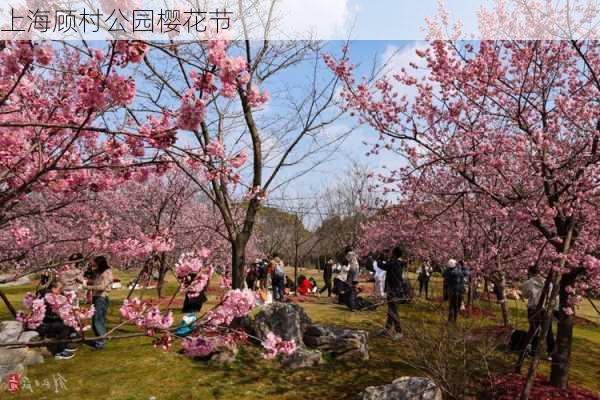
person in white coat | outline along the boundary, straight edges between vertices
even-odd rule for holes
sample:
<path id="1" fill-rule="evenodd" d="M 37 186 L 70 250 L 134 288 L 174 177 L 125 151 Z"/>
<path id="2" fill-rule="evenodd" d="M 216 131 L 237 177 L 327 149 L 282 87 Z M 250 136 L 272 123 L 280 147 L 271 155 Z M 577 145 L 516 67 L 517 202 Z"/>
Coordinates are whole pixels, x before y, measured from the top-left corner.
<path id="1" fill-rule="evenodd" d="M 374 291 L 375 297 L 381 299 L 385 297 L 385 283 L 386 271 L 378 267 L 378 262 L 376 259 L 373 262 L 374 276 Z"/>

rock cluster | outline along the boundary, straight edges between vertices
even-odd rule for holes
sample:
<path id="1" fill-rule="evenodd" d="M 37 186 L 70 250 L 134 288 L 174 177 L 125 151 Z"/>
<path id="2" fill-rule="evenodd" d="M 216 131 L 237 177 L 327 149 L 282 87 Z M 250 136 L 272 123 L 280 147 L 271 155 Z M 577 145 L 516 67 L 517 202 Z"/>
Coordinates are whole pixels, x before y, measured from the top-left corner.
<path id="1" fill-rule="evenodd" d="M 368 332 L 313 324 L 311 320 L 305 312 L 299 305 L 291 303 L 275 303 L 263 306 L 252 321 L 246 324 L 246 328 L 249 333 L 261 340 L 265 340 L 268 333 L 272 332 L 286 340 L 294 340 L 297 346 L 297 351 L 288 356 L 281 356 L 280 360 L 283 367 L 290 369 L 294 369 L 314 366 L 324 363 L 324 356 L 337 359 L 357 361 L 364 361 L 369 359 L 368 346 Z"/>
<path id="2" fill-rule="evenodd" d="M 0 348 L 0 383 L 8 376 L 13 373 L 25 373 L 27 365 L 43 363 L 45 356 L 50 355 L 45 348 L 25 348 Z M 0 323 L 0 344 L 19 342 L 34 342 L 40 340 L 38 333 L 34 331 L 25 331 L 22 323 L 17 321 L 4 321 Z"/>
<path id="3" fill-rule="evenodd" d="M 416 377 L 403 377 L 395 380 L 390 384 L 387 385 L 367 387 L 358 397 L 362 400 L 442 400 L 442 392 L 431 379 Z"/>

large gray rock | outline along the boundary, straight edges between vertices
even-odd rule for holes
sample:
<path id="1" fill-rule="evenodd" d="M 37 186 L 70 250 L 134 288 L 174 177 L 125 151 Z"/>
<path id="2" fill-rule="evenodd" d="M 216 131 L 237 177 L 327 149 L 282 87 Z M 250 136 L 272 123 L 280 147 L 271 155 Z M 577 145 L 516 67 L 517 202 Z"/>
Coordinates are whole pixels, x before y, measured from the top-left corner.
<path id="1" fill-rule="evenodd" d="M 0 323 L 0 343 L 5 343 L 16 342 L 24 329 L 22 323 L 18 321 L 4 321 Z"/>
<path id="2" fill-rule="evenodd" d="M 18 339 L 19 342 L 28 343 L 41 341 L 42 340 L 38 332 L 34 331 L 25 331 L 23 332 L 22 332 Z"/>
<path id="3" fill-rule="evenodd" d="M 31 283 L 31 279 L 27 276 L 26 276 L 19 278 L 19 279 L 4 283 L 0 283 L 0 287 L 9 287 L 23 285 Z M 15 275 L 11 274 L 0 274 L 0 282 L 1 282 L 7 279 L 11 279 Z"/>
<path id="4" fill-rule="evenodd" d="M 282 366 L 287 369 L 296 369 L 316 366 L 317 365 L 323 364 L 324 360 L 323 361 L 322 353 L 318 350 L 314 350 L 308 349 L 304 347 L 299 347 L 295 352 L 290 355 L 282 355 L 280 359 Z"/>
<path id="5" fill-rule="evenodd" d="M 303 341 L 305 345 L 311 348 L 315 348 L 337 359 L 359 361 L 365 361 L 369 359 L 368 344 L 368 334 L 366 331 L 346 329 L 334 327 L 318 325 L 311 325 L 305 331 L 303 337 Z"/>
<path id="6" fill-rule="evenodd" d="M 394 380 L 392 384 L 368 387 L 360 395 L 360 400 L 442 400 L 442 392 L 430 379 L 417 377 L 403 377 Z"/>
<path id="7" fill-rule="evenodd" d="M 45 348 L 32 348 L 23 347 L 19 348 L 0 348 L 0 382 L 8 375 L 16 372 L 23 373 L 26 366 L 44 362 Z M 23 331 L 23 323 L 16 321 L 4 321 L 0 323 L 0 343 L 23 342 L 39 341 L 39 334 L 34 331 Z"/>
<path id="8" fill-rule="evenodd" d="M 17 349 L 9 348 L 0 348 L 0 366 L 11 366 L 23 363 L 26 359 L 27 355 L 23 348 L 15 348 Z"/>
<path id="9" fill-rule="evenodd" d="M 255 336 L 261 340 L 265 340 L 269 331 L 285 340 L 293 340 L 298 344 L 302 343 L 303 334 L 307 327 L 311 324 L 311 320 L 302 308 L 297 304 L 275 302 L 262 307 L 255 317 L 252 326 Z"/>

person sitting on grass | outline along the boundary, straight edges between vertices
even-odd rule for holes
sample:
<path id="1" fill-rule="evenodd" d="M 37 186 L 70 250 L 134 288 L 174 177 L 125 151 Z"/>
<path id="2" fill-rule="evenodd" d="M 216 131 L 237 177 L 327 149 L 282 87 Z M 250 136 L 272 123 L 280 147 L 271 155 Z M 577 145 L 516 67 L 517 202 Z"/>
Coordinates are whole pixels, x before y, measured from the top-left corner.
<path id="1" fill-rule="evenodd" d="M 375 304 L 369 301 L 364 298 L 359 296 L 363 289 L 358 286 L 358 281 L 353 281 L 347 296 L 347 304 L 346 304 L 351 311 L 362 310 L 373 310 L 376 308 Z"/>
<path id="2" fill-rule="evenodd" d="M 313 277 L 310 277 L 309 280 L 311 285 L 310 289 L 310 293 L 313 294 L 318 294 L 319 291 L 317 282 L 316 281 Z"/>
<path id="3" fill-rule="evenodd" d="M 53 311 L 51 305 L 44 299 L 46 307 L 45 315 L 42 324 L 36 329 L 41 337 L 58 340 L 58 342 L 47 346 L 48 350 L 54 355 L 56 359 L 63 360 L 73 358 L 76 348 L 67 348 L 67 343 L 59 341 L 69 339 L 74 330 L 65 324 L 58 314 Z M 44 298 L 47 293 L 51 293 L 55 295 L 63 295 L 63 288 L 61 283 L 57 280 L 51 280 L 46 288 L 37 293 L 38 298 Z"/>
<path id="4" fill-rule="evenodd" d="M 210 280 L 197 296 L 190 296 L 190 294 L 186 291 L 182 311 L 182 322 L 175 332 L 176 336 L 184 337 L 190 334 L 194 331 L 194 324 L 198 318 L 198 314 L 207 300 L 206 291 L 210 284 Z M 184 284 L 189 285 L 196 279 L 196 273 L 189 273 L 184 279 Z"/>
<path id="5" fill-rule="evenodd" d="M 313 288 L 311 281 L 308 279 L 303 275 L 302 275 L 298 277 L 298 293 L 303 296 L 308 296 L 311 292 L 312 286 Z"/>

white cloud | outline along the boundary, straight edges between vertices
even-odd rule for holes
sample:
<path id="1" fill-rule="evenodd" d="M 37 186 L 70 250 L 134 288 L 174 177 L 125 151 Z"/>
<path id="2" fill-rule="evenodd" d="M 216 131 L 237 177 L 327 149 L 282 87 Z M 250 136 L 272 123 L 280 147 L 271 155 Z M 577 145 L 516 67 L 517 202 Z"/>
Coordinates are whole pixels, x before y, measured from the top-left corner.
<path id="1" fill-rule="evenodd" d="M 279 3 L 277 15 L 281 17 L 278 24 L 287 35 L 294 37 L 306 37 L 309 32 L 319 38 L 328 38 L 345 37 L 349 26 L 356 14 L 356 7 L 351 7 L 349 0 L 283 0 Z"/>

